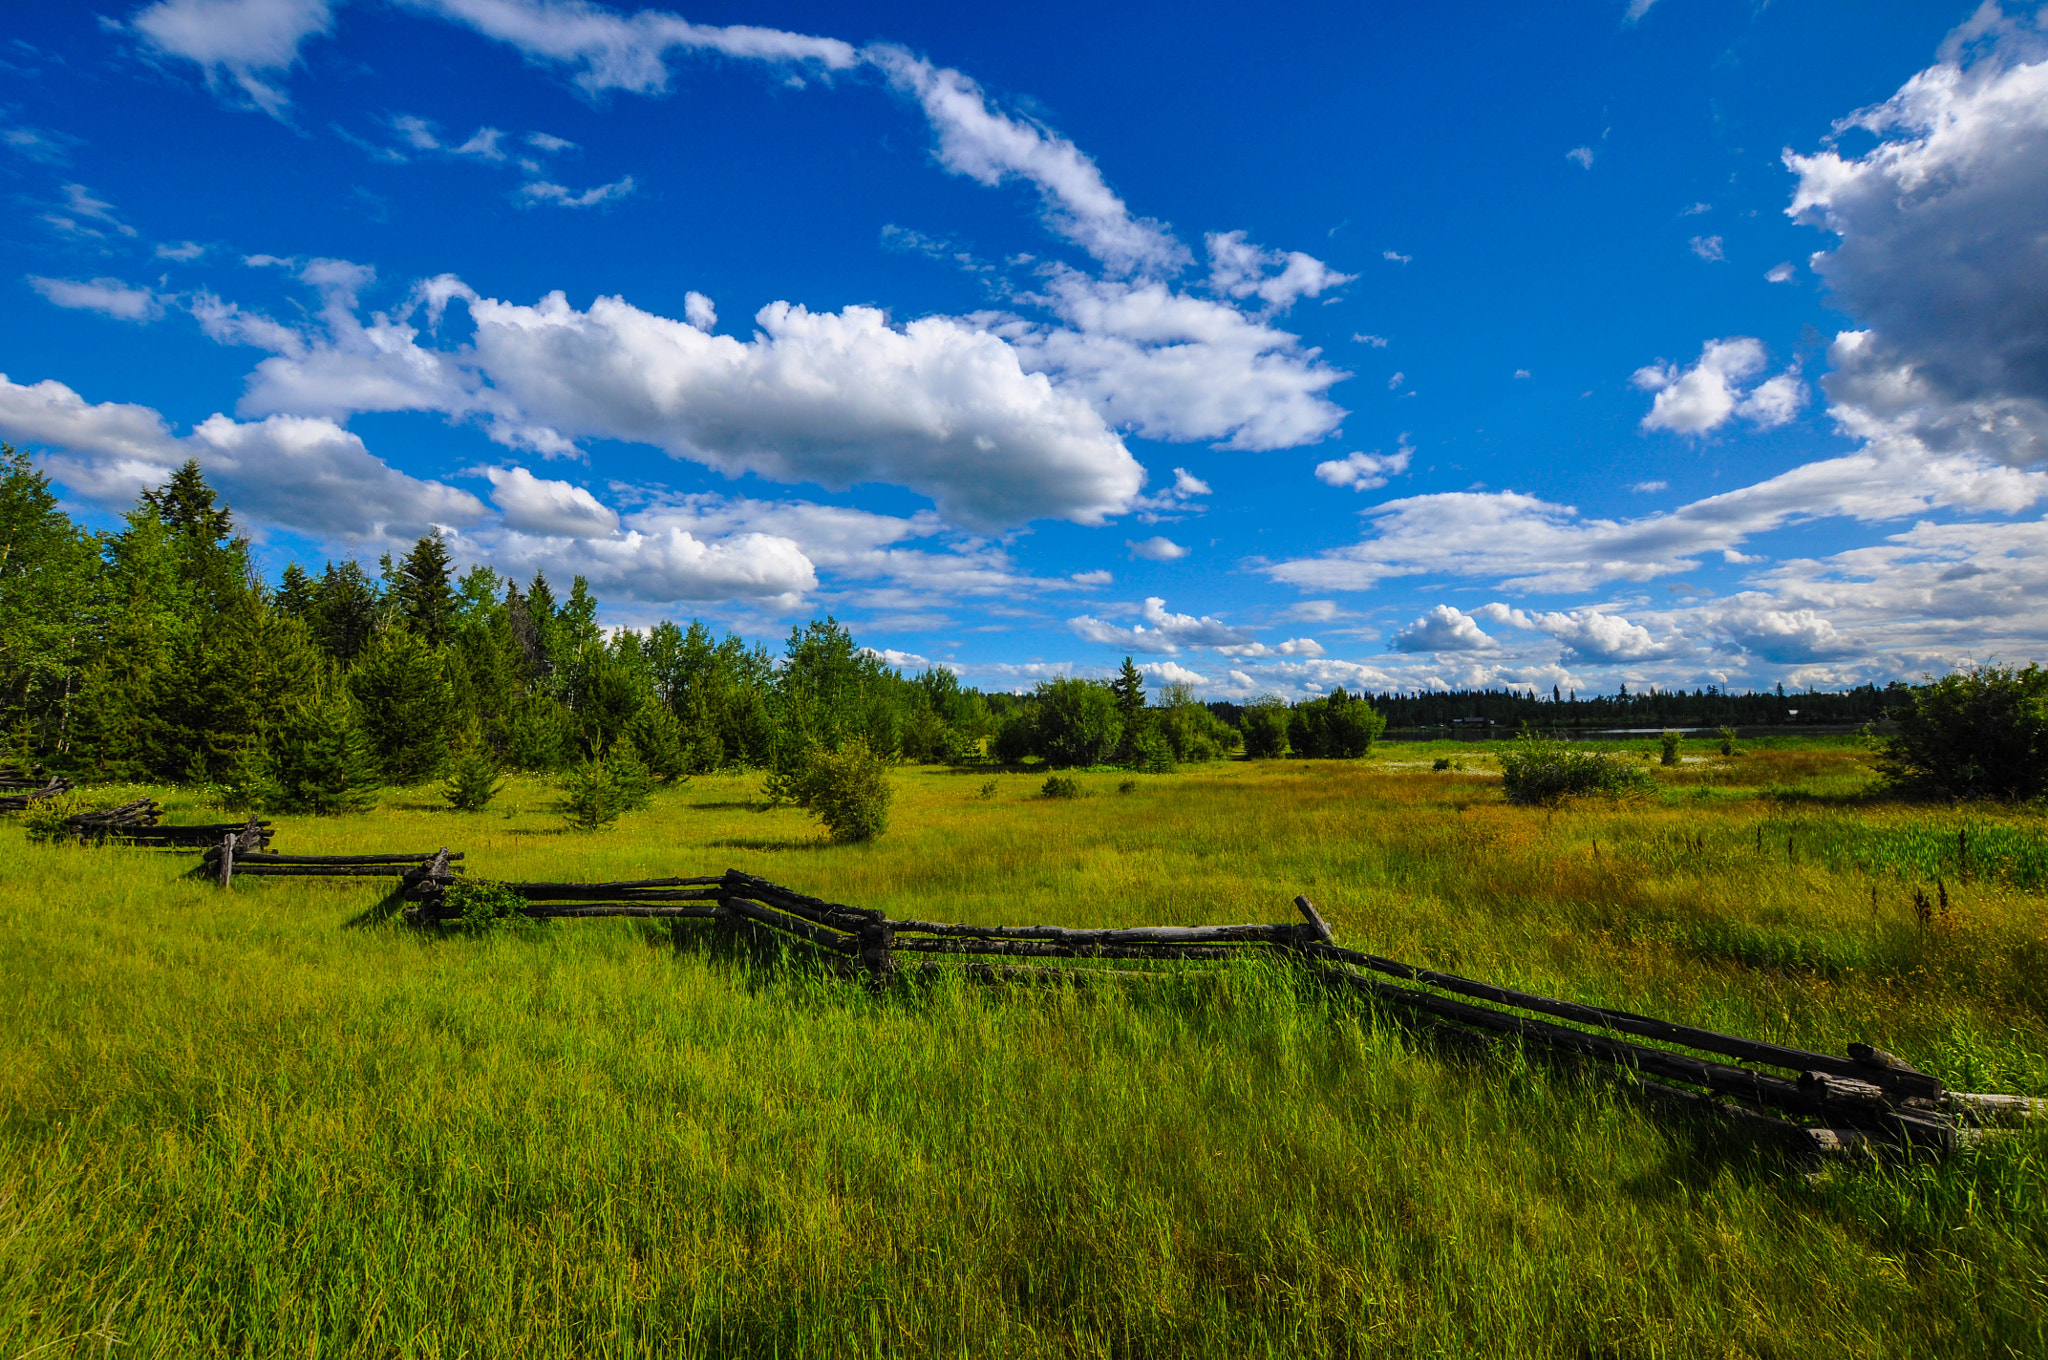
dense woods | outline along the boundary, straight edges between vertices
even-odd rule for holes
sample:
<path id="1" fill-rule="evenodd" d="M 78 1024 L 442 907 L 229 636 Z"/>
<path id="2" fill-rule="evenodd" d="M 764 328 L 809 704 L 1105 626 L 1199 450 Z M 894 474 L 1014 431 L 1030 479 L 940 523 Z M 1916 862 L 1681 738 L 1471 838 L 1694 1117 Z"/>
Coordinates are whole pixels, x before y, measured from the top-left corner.
<path id="1" fill-rule="evenodd" d="M 889 667 L 830 616 L 793 628 L 780 655 L 695 622 L 606 631 L 587 581 L 513 580 L 483 565 L 458 573 L 440 536 L 423 537 L 399 560 L 327 562 L 316 574 L 293 563 L 273 588 L 260 579 L 232 514 L 192 462 L 140 497 L 115 531 L 90 532 L 71 521 L 28 456 L 0 444 L 0 713 L 8 760 L 90 779 L 142 779 L 214 784 L 255 807 L 333 812 L 363 805 L 377 786 L 445 778 L 458 806 L 487 801 L 498 771 L 578 772 L 598 802 L 629 803 L 654 782 L 737 767 L 763 771 L 768 795 L 811 805 L 819 755 L 855 749 L 881 761 L 1041 760 L 1058 768 L 1111 764 L 1156 771 L 1231 755 L 1354 758 L 1386 729 L 1461 723 L 1545 728 L 1870 722 L 1906 704 L 1915 691 L 1903 686 L 1793 695 L 1655 691 L 1582 698 L 1559 690 L 1363 695 L 1340 690 L 1302 702 L 1201 703 L 1184 684 L 1148 692 L 1143 672 L 1128 659 L 1110 681 L 1057 677 L 1026 695 L 978 692 L 941 667 L 910 676 Z"/>

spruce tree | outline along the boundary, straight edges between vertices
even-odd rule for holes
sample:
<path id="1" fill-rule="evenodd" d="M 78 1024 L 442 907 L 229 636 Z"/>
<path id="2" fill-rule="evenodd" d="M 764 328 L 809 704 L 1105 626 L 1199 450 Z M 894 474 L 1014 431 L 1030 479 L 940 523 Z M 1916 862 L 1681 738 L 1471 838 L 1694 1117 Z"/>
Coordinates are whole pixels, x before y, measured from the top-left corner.
<path id="1" fill-rule="evenodd" d="M 257 804 L 265 810 L 286 813 L 336 814 L 363 810 L 374 804 L 379 782 L 376 755 L 345 686 L 330 675 L 306 701 L 293 710 L 269 740 L 254 793 Z"/>
<path id="2" fill-rule="evenodd" d="M 456 613 L 455 593 L 451 581 L 451 560 L 440 532 L 421 537 L 399 567 L 390 591 L 395 620 L 431 646 L 438 647 L 448 642 Z"/>
<path id="3" fill-rule="evenodd" d="M 395 784 L 415 784 L 439 774 L 446 762 L 452 694 L 437 652 L 404 628 L 388 627 L 377 632 L 349 675 L 349 685 L 385 778 Z"/>
<path id="4" fill-rule="evenodd" d="M 327 564 L 317 587 L 313 621 L 323 647 L 339 662 L 352 662 L 369 642 L 382 611 L 382 604 L 377 587 L 357 561 L 350 559 L 338 567 L 331 562 Z"/>
<path id="5" fill-rule="evenodd" d="M 312 577 L 294 561 L 284 568 L 279 587 L 272 601 L 273 611 L 283 617 L 312 620 L 318 599 L 318 588 Z"/>
<path id="6" fill-rule="evenodd" d="M 88 642 L 88 607 L 99 585 L 100 565 L 93 541 L 59 509 L 48 477 L 35 469 L 27 456 L 0 442 L 0 722 L 11 728 L 26 721 L 38 749 L 56 750 L 62 745 L 68 704 Z"/>

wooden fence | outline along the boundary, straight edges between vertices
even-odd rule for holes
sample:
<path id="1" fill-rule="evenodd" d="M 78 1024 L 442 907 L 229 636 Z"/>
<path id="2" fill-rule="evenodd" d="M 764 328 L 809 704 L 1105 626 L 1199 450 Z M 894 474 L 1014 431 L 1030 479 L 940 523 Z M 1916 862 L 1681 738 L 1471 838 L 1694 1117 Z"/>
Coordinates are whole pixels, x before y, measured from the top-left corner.
<path id="1" fill-rule="evenodd" d="M 1310 978 L 1371 1003 L 1434 1034 L 1468 1044 L 1514 1043 L 1549 1057 L 1610 1068 L 1643 1095 L 1731 1121 L 1808 1154 L 1948 1153 L 1980 1126 L 2043 1113 L 2048 1103 L 2011 1096 L 1947 1091 L 1938 1079 L 1868 1045 L 1851 1043 L 1841 1057 L 1720 1033 L 1626 1012 L 1522 992 L 1344 948 L 1307 897 L 1295 898 L 1301 922 L 1099 929 L 1040 926 L 994 927 L 887 917 L 883 912 L 810 897 L 735 869 L 718 876 L 590 883 L 510 882 L 497 885 L 525 900 L 522 916 L 552 919 L 627 918 L 716 921 L 731 927 L 763 927 L 816 948 L 852 974 L 882 985 L 906 969 L 928 976 L 947 970 L 986 980 L 1087 981 L 1159 978 L 1159 972 L 1065 966 L 944 965 L 921 957 L 1215 961 L 1258 953 L 1302 964 Z M 452 878 L 445 853 L 404 876 L 405 918 L 423 926 L 461 914 L 447 899 Z"/>
<path id="2" fill-rule="evenodd" d="M 64 778 L 53 776 L 46 777 L 39 771 L 28 771 L 7 767 L 0 767 L 0 812 L 26 810 L 32 803 L 71 791 L 73 786 Z"/>
<path id="3" fill-rule="evenodd" d="M 204 852 L 198 871 L 215 879 L 222 888 L 230 887 L 236 876 L 277 877 L 312 877 L 399 878 L 401 894 L 422 876 L 452 877 L 450 862 L 463 860 L 461 852 L 451 854 L 445 847 L 436 852 L 404 854 L 290 855 L 266 851 L 269 833 L 252 819 L 247 830 L 226 833 Z"/>

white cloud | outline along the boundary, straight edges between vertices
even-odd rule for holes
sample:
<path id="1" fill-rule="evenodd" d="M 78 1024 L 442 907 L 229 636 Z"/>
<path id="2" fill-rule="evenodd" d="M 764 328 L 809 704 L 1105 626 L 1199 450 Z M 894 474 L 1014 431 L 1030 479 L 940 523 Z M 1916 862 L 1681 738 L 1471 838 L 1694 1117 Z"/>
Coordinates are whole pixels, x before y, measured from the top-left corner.
<path id="1" fill-rule="evenodd" d="M 1689 249 L 1700 259 L 1711 262 L 1723 261 L 1725 257 L 1723 238 L 1717 234 L 1711 236 L 1693 236 L 1689 242 Z"/>
<path id="2" fill-rule="evenodd" d="M 1158 562 L 1168 562 L 1178 560 L 1189 555 L 1190 550 L 1162 536 L 1137 541 L 1126 540 L 1126 545 L 1132 558 Z"/>
<path id="3" fill-rule="evenodd" d="M 140 322 L 155 321 L 162 313 L 162 306 L 154 292 L 146 288 L 134 288 L 115 278 L 97 278 L 87 282 L 30 276 L 28 281 L 35 290 L 56 306 L 64 308 L 95 311 L 116 319 Z"/>
<path id="4" fill-rule="evenodd" d="M 1746 392 L 1739 385 L 1765 368 L 1766 354 L 1760 341 L 1747 337 L 1707 341 L 1697 362 L 1686 370 L 1662 363 L 1637 369 L 1631 380 L 1638 388 L 1656 393 L 1651 409 L 1641 422 L 1643 429 L 1663 429 L 1685 434 L 1705 434 L 1739 416 L 1767 429 L 1790 421 L 1804 404 L 1805 390 L 1792 368 Z"/>
<path id="5" fill-rule="evenodd" d="M 1238 299 L 1258 297 L 1274 312 L 1287 310 L 1300 296 L 1312 297 L 1355 280 L 1356 276 L 1341 274 L 1303 252 L 1268 251 L 1248 242 L 1246 231 L 1208 234 L 1205 244 L 1211 260 L 1210 286 L 1219 294 Z"/>
<path id="6" fill-rule="evenodd" d="M 631 195 L 635 189 L 635 180 L 630 174 L 615 181 L 590 188 L 579 193 L 559 184 L 547 181 L 534 181 L 521 185 L 518 191 L 519 198 L 529 204 L 547 204 L 570 208 L 592 207 Z"/>
<path id="7" fill-rule="evenodd" d="M 51 446 L 48 465 L 63 484 L 89 498 L 116 505 L 131 500 L 140 489 L 160 485 L 186 458 L 196 459 L 244 517 L 320 536 L 359 538 L 418 535 L 434 523 L 457 524 L 480 517 L 484 507 L 469 493 L 401 473 L 370 454 L 358 437 L 327 420 L 283 415 L 245 424 L 216 413 L 183 438 L 174 436 L 161 414 L 144 406 L 115 403 L 90 404 L 65 385 L 50 380 L 21 386 L 0 375 L 0 429 L 17 441 Z"/>
<path id="8" fill-rule="evenodd" d="M 24 126 L 0 127 L 0 144 L 24 158 L 41 164 L 56 165 L 68 161 L 71 149 L 79 140 L 66 134 Z"/>
<path id="9" fill-rule="evenodd" d="M 1234 649 L 1256 645 L 1252 634 L 1209 616 L 1175 614 L 1167 611 L 1162 597 L 1148 597 L 1139 609 L 1140 622 L 1125 628 L 1085 614 L 1068 620 L 1068 627 L 1085 640 L 1134 652 L 1173 654 L 1183 647 Z"/>
<path id="10" fill-rule="evenodd" d="M 1567 660 L 1577 659 L 1599 663 L 1643 660 L 1669 656 L 1683 644 L 1674 639 L 1656 640 L 1647 629 L 1620 616 L 1595 609 L 1585 609 L 1566 612 L 1548 612 L 1532 616 L 1536 627 L 1565 645 Z"/>
<path id="11" fill-rule="evenodd" d="M 1780 263 L 1771 268 L 1765 275 L 1766 281 L 1773 283 L 1785 283 L 1793 281 L 1796 272 L 1794 267 L 1789 261 Z"/>
<path id="12" fill-rule="evenodd" d="M 1712 211 L 1712 204 L 1699 200 L 1680 212 L 1680 216 L 1688 216 L 1701 215 Z"/>
<path id="13" fill-rule="evenodd" d="M 68 183 L 63 186 L 65 201 L 59 214 L 45 214 L 44 220 L 72 235 L 99 236 L 105 234 L 80 224 L 77 218 L 97 222 L 125 237 L 138 236 L 137 229 L 121 220 L 108 202 L 97 197 L 84 184 Z"/>
<path id="14" fill-rule="evenodd" d="M 1412 449 L 1406 445 L 1404 434 L 1402 444 L 1391 454 L 1352 452 L 1342 459 L 1320 462 L 1313 471 L 1316 478 L 1332 486 L 1360 491 L 1375 489 L 1386 485 L 1392 476 L 1406 472 L 1412 457 Z"/>
<path id="15" fill-rule="evenodd" d="M 527 145 L 545 154 L 553 154 L 576 148 L 577 143 L 546 133 L 537 131 L 526 134 L 524 140 Z"/>
<path id="16" fill-rule="evenodd" d="M 1525 380 L 1531 378 L 1531 374 L 1529 370 L 1525 369 L 1516 369 L 1513 374 L 1513 378 L 1517 380 Z"/>
<path id="17" fill-rule="evenodd" d="M 1354 333 L 1352 337 L 1353 342 L 1361 344 L 1374 348 L 1386 348 L 1389 343 L 1388 338 L 1376 335 L 1363 333 Z"/>
<path id="18" fill-rule="evenodd" d="M 1580 146 L 1571 149 L 1565 153 L 1565 158 L 1578 164 L 1584 169 L 1590 170 L 1597 154 L 1591 146 Z"/>
<path id="19" fill-rule="evenodd" d="M 493 488 L 492 499 L 502 514 L 505 525 L 518 532 L 559 537 L 606 537 L 617 531 L 620 517 L 586 490 L 566 482 L 538 478 L 522 467 L 490 467 L 484 471 Z"/>
<path id="20" fill-rule="evenodd" d="M 927 668 L 932 664 L 928 658 L 920 654 L 888 649 L 861 648 L 861 652 L 878 660 L 884 665 L 898 670 Z"/>
<path id="21" fill-rule="evenodd" d="M 127 25 L 149 48 L 162 55 L 191 61 L 202 69 L 210 87 L 219 92 L 231 81 L 250 105 L 274 116 L 282 116 L 289 98 L 273 81 L 298 61 L 301 45 L 309 38 L 328 32 L 332 24 L 330 0 L 159 0 L 139 11 Z"/>
<path id="22" fill-rule="evenodd" d="M 298 331 L 260 313 L 249 312 L 202 289 L 191 297 L 188 308 L 206 335 L 218 343 L 248 345 L 275 353 L 303 356 L 307 349 L 307 339 Z"/>
<path id="23" fill-rule="evenodd" d="M 1051 271 L 1044 295 L 1023 299 L 1043 304 L 1066 324 L 1056 327 L 1017 322 L 1002 330 L 1028 367 L 1056 378 L 1061 387 L 1085 398 L 1112 423 L 1156 440 L 1218 440 L 1229 448 L 1257 450 L 1292 447 L 1323 438 L 1341 422 L 1344 412 L 1321 395 L 1348 374 L 1324 363 L 1295 336 L 1223 302 L 1190 296 L 1157 281 L 1099 280 L 1066 268 Z"/>
<path id="24" fill-rule="evenodd" d="M 1669 483 L 1664 480 L 1648 480 L 1632 484 L 1629 490 L 1647 494 L 1660 492 L 1668 489 Z"/>
<path id="25" fill-rule="evenodd" d="M 1642 581 L 1692 570 L 1704 554 L 1730 552 L 1751 537 L 1793 523 L 1835 516 L 1874 522 L 1912 517 L 1939 508 L 2013 514 L 2048 497 L 2048 474 L 2022 471 L 1965 455 L 1932 456 L 1912 441 L 1886 437 L 1848 455 L 1802 465 L 1774 478 L 1657 514 L 1627 520 L 1583 519 L 1575 509 L 1522 493 L 1443 493 L 1393 500 L 1365 511 L 1371 535 L 1359 543 L 1311 558 L 1267 564 L 1266 575 L 1308 590 L 1365 590 L 1388 578 L 1429 575 L 1492 579 L 1519 590 L 1582 590 L 1610 580 Z"/>
<path id="26" fill-rule="evenodd" d="M 1212 489 L 1209 484 L 1182 467 L 1174 467 L 1174 484 L 1157 493 L 1136 498 L 1131 504 L 1141 521 L 1148 524 L 1177 520 L 1189 512 L 1200 513 L 1202 507 L 1192 504 L 1196 498 L 1211 495 Z"/>
<path id="27" fill-rule="evenodd" d="M 1110 585 L 1113 581 L 1112 572 L 1099 569 L 1071 574 L 1069 580 L 1078 586 L 1091 588 Z"/>
<path id="28" fill-rule="evenodd" d="M 190 240 L 176 243 L 159 243 L 154 249 L 154 257 L 180 263 L 188 263 L 199 258 L 206 253 L 208 247 Z"/>
<path id="29" fill-rule="evenodd" d="M 1024 369 L 1002 338 L 946 317 L 929 317 L 893 328 L 881 312 L 860 306 L 825 314 L 780 302 L 761 309 L 751 340 L 715 335 L 605 296 L 579 311 L 556 292 L 532 307 L 483 298 L 446 276 L 422 285 L 415 296 L 433 322 L 451 301 L 466 302 L 475 327 L 472 343 L 455 351 L 424 347 L 414 326 L 380 314 L 363 326 L 332 284 L 324 313 L 331 335 L 300 358 L 284 353 L 259 363 L 243 403 L 246 410 L 342 414 L 354 411 L 420 409 L 480 420 L 499 442 L 552 454 L 574 453 L 577 438 L 608 438 L 648 444 L 727 473 L 840 488 L 879 480 L 930 496 L 951 522 L 994 529 L 1048 517 L 1095 525 L 1128 508 L 1142 487 L 1143 470 L 1088 405 Z"/>
<path id="30" fill-rule="evenodd" d="M 1406 379 L 1405 373 L 1397 370 L 1387 381 L 1388 390 L 1398 390 Z"/>
<path id="31" fill-rule="evenodd" d="M 667 90 L 669 81 L 666 59 L 671 51 L 717 54 L 740 59 L 814 65 L 826 70 L 844 70 L 856 64 L 857 52 L 847 43 L 747 25 L 719 26 L 693 24 L 673 14 L 648 9 L 626 16 L 580 0 L 402 0 L 408 4 L 470 26 L 482 34 L 515 47 L 527 57 L 571 68 L 577 84 L 592 94 L 612 87 L 646 95 Z"/>
<path id="32" fill-rule="evenodd" d="M 1284 617 L 1296 620 L 1312 622 L 1330 622 L 1340 617 L 1343 612 L 1333 600 L 1307 600 L 1296 602 L 1284 611 Z"/>
<path id="33" fill-rule="evenodd" d="M 1641 20 L 1658 0 L 1630 0 L 1625 16 L 1625 23 L 1633 24 Z"/>
<path id="34" fill-rule="evenodd" d="M 1812 609 L 1781 609 L 1744 602 L 1716 609 L 1711 616 L 1714 627 L 1727 641 L 1764 660 L 1777 663 L 1795 663 L 1843 657 L 1859 650 L 1856 641 L 1839 632 L 1831 621 Z"/>
<path id="35" fill-rule="evenodd" d="M 1383 260 L 1404 265 L 1412 262 L 1412 255 L 1403 254 L 1391 249 L 1387 249 L 1382 252 Z"/>
<path id="36" fill-rule="evenodd" d="M 1172 661 L 1141 663 L 1137 668 L 1145 675 L 1164 684 L 1184 684 L 1194 688 L 1207 688 L 1211 683 L 1209 678 Z"/>
<path id="37" fill-rule="evenodd" d="M 1831 146 L 1809 157 L 1787 150 L 1783 160 L 1800 179 L 1787 214 L 1837 235 L 1839 244 L 1811 261 L 1839 305 L 1867 327 L 1841 335 L 1829 355 L 1834 369 L 1824 384 L 1845 430 L 1863 436 L 1888 428 L 1942 451 L 1975 450 L 2025 467 L 2048 453 L 2048 304 L 2048 236 L 2041 231 L 2041 206 L 2048 196 L 2048 51 L 2036 22 L 2008 18 L 1988 3 L 1946 41 L 1937 64 L 1913 76 L 1891 99 L 1841 120 L 1837 131 L 1872 133 L 1879 142 L 1861 157 L 1846 157 Z"/>
<path id="38" fill-rule="evenodd" d="M 702 293 L 692 290 L 685 294 L 685 318 L 688 323 L 699 330 L 709 332 L 715 328 L 717 320 L 716 310 L 712 299 Z"/>
<path id="39" fill-rule="evenodd" d="M 1496 645 L 1495 640 L 1481 630 L 1473 618 L 1452 606 L 1438 604 L 1389 639 L 1393 650 L 1405 652 L 1443 652 L 1492 650 Z"/>

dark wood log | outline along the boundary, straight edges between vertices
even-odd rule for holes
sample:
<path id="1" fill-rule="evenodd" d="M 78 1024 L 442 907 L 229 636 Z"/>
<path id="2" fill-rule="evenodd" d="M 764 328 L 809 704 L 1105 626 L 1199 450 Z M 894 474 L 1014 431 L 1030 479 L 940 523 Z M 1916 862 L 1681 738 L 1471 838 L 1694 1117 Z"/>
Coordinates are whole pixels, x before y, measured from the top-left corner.
<path id="1" fill-rule="evenodd" d="M 520 915 L 536 919 L 569 918 L 605 918 L 609 917 L 718 919 L 723 913 L 719 907 L 708 905 L 688 905 L 668 906 L 621 903 L 608 903 L 577 906 L 534 906 L 522 910 Z"/>
<path id="2" fill-rule="evenodd" d="M 221 888 L 226 889 L 231 886 L 234 867 L 234 852 L 237 841 L 236 833 L 231 832 L 224 835 L 218 848 L 217 863 L 218 881 Z"/>
<path id="3" fill-rule="evenodd" d="M 291 855 L 262 852 L 238 855 L 242 862 L 278 865 L 426 865 L 437 859 L 434 853 L 413 854 L 315 855 Z M 449 856 L 449 860 L 461 860 L 464 856 L 459 852 Z"/>
<path id="4" fill-rule="evenodd" d="M 895 971 L 895 963 L 891 947 L 894 934 L 891 924 L 886 921 L 876 921 L 863 924 L 859 934 L 859 959 L 871 985 L 882 985 L 891 980 Z"/>
<path id="5" fill-rule="evenodd" d="M 899 934 L 893 939 L 892 948 L 899 951 L 987 956 L 1066 958 L 1157 959 L 1224 959 L 1242 956 L 1242 945 L 1182 946 L 1156 945 L 1068 945 L 1035 940 L 993 940 L 973 938 L 907 938 Z"/>
<path id="6" fill-rule="evenodd" d="M 1974 1121 L 1989 1124 L 2019 1124 L 2033 1119 L 2048 1117 L 2048 1100 L 2008 1094 L 1947 1092 L 1945 1098 L 1949 1106 Z"/>
<path id="7" fill-rule="evenodd" d="M 1294 900 L 1294 904 L 1307 921 L 1309 929 L 1309 937 L 1304 943 L 1330 944 L 1333 939 L 1333 932 L 1309 899 L 1304 896 L 1297 896 Z"/>
<path id="8" fill-rule="evenodd" d="M 505 883 L 500 885 L 533 902 L 569 901 L 712 902 L 722 900 L 725 895 L 720 887 L 698 887 L 674 889 L 620 888 L 604 884 L 570 884 L 542 885 Z"/>
<path id="9" fill-rule="evenodd" d="M 790 914 L 821 923 L 828 919 L 846 916 L 871 921 L 884 920 L 884 913 L 874 909 L 853 907 L 803 895 L 763 879 L 734 870 L 728 870 L 721 880 L 731 895 L 747 897 Z"/>
<path id="10" fill-rule="evenodd" d="M 1094 946 L 1193 945 L 1236 943 L 1295 944 L 1307 928 L 1289 923 L 1188 927 L 1177 926 L 1136 928 L 1078 929 L 1054 926 L 987 927 L 911 920 L 891 921 L 899 935 L 910 934 L 942 938 L 1049 942 L 1078 947 Z"/>
<path id="11" fill-rule="evenodd" d="M 805 940 L 819 947 L 839 954 L 851 956 L 859 952 L 858 942 L 852 938 L 744 898 L 730 897 L 721 906 L 730 915 L 744 918 Z"/>
<path id="12" fill-rule="evenodd" d="M 1084 986 L 1107 982 L 1159 982 L 1177 976 L 1171 973 L 1118 969 L 1074 968 L 1032 965 L 946 964 L 928 962 L 898 965 L 902 971 L 928 981 L 953 976 L 984 983 L 1054 984 Z"/>
<path id="13" fill-rule="evenodd" d="M 720 877 L 697 877 L 693 878 L 669 878 L 588 883 L 562 882 L 503 882 L 501 886 L 538 901 L 543 898 L 567 898 L 586 893 L 607 895 L 642 890 L 680 888 L 716 887 L 724 880 Z M 462 856 L 456 853 L 451 859 L 458 859 Z"/>
<path id="14" fill-rule="evenodd" d="M 403 877 L 408 871 L 403 866 L 387 865 L 289 865 L 266 864 L 259 860 L 237 862 L 236 872 L 245 876 L 270 877 L 275 876 L 393 878 Z"/>
<path id="15" fill-rule="evenodd" d="M 1814 1071 L 1874 1081 L 1904 1096 L 1937 1097 L 1942 1089 L 1936 1078 L 1908 1070 L 1879 1072 L 1843 1058 L 1720 1033 L 1609 1008 L 1564 1001 L 1421 968 L 1329 944 L 1305 945 L 1305 952 L 1462 995 L 1598 1027 L 1758 1063 L 1800 1071 Z"/>

